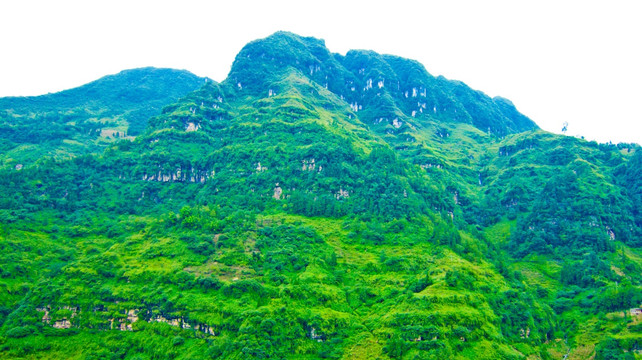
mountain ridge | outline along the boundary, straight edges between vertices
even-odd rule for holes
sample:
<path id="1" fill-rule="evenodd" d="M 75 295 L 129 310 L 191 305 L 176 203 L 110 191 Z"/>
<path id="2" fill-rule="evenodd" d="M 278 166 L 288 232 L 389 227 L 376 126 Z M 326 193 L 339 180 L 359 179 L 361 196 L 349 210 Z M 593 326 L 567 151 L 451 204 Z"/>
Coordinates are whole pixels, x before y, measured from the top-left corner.
<path id="1" fill-rule="evenodd" d="M 460 81 L 448 81 L 443 77 L 433 78 L 419 62 L 390 55 L 380 55 L 372 51 L 351 50 L 344 56 L 330 53 L 322 40 L 311 38 L 302 38 L 288 32 L 278 32 L 269 37 L 249 43 L 238 54 L 226 81 L 237 85 L 247 82 L 252 84 L 251 91 L 264 91 L 269 85 L 262 76 L 269 75 L 273 67 L 262 62 L 254 67 L 253 59 L 262 59 L 280 66 L 292 66 L 303 72 L 309 71 L 310 78 L 358 107 L 366 91 L 377 88 L 386 92 L 393 93 L 394 103 L 375 104 L 383 113 L 376 116 L 388 116 L 397 114 L 389 113 L 384 109 L 395 106 L 400 108 L 407 119 L 422 112 L 433 110 L 434 114 L 445 112 L 447 116 L 455 119 L 459 116 L 464 121 L 472 123 L 472 118 L 469 113 L 490 106 L 498 112 L 497 117 L 506 117 L 501 121 L 490 121 L 490 119 L 475 119 L 474 125 L 484 131 L 489 130 L 500 134 L 534 129 L 538 128 L 536 124 L 523 115 L 514 120 L 509 118 L 493 105 L 493 100 L 479 91 L 474 92 Z M 450 96 L 472 98 L 468 107 L 455 106 L 453 102 L 448 100 Z M 386 79 L 397 89 L 390 92 L 385 85 Z M 402 106 L 398 104 L 403 97 L 412 99 Z M 517 112 L 512 103 L 502 103 L 512 111 Z M 418 105 L 413 106 L 408 103 L 413 100 L 422 100 Z M 409 77 L 413 82 L 401 82 Z M 436 91 L 436 87 L 448 89 Z M 254 71 L 256 67 L 260 67 L 260 71 Z M 426 98 L 428 92 L 432 95 Z"/>
<path id="2" fill-rule="evenodd" d="M 94 152 L 100 152 L 105 146 L 121 137 L 136 135 L 146 127 L 147 118 L 159 112 L 163 106 L 167 105 L 201 86 L 208 79 L 200 78 L 184 70 L 162 69 L 148 67 L 121 71 L 117 74 L 109 75 L 79 87 L 52 94 L 30 97 L 10 97 L 0 98 L 0 140 L 4 154 L 3 163 L 13 165 L 30 166 L 36 159 L 29 154 L 36 154 L 40 157 L 67 158 Z"/>

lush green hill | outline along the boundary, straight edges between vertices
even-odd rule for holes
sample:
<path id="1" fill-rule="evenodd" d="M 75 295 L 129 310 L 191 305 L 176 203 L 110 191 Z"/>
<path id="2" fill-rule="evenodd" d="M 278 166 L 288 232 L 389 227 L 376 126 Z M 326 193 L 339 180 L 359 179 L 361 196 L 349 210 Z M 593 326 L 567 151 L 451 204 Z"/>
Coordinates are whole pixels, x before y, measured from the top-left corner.
<path id="1" fill-rule="evenodd" d="M 102 154 L 43 160 L 22 170 L 0 170 L 0 358 L 141 359 L 192 358 L 495 359 L 617 359 L 639 358 L 641 319 L 628 311 L 642 303 L 640 234 L 641 154 L 637 145 L 603 145 L 544 132 L 503 98 L 492 99 L 458 82 L 432 77 L 419 63 L 366 51 L 351 51 L 345 56 L 329 53 L 322 41 L 282 32 L 251 43 L 239 53 L 228 78 L 220 84 L 210 82 L 163 109 L 136 138 L 112 143 Z"/>
<path id="2" fill-rule="evenodd" d="M 162 108 L 202 86 L 207 80 L 181 70 L 149 68 L 142 68 L 123 71 L 114 75 L 107 76 L 80 87 L 52 94 L 32 97 L 10 97 L 0 98 L 0 148 L 3 167 L 24 167 L 44 158 L 64 159 L 84 154 L 101 152 L 107 145 L 120 139 L 136 136 L 145 129 L 148 118 L 159 113 Z"/>

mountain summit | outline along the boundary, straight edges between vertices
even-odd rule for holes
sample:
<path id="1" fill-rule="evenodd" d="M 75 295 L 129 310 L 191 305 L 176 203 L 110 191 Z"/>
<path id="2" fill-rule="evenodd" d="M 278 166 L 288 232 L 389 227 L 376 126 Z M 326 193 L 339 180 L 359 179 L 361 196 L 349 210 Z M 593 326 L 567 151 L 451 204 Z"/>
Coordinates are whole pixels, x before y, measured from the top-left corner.
<path id="1" fill-rule="evenodd" d="M 415 61 L 389 55 L 381 55 L 371 51 L 351 50 L 344 56 L 330 53 L 323 40 L 307 37 L 302 37 L 286 32 L 278 32 L 266 38 L 249 43 L 238 54 L 226 81 L 249 93 L 257 95 L 269 91 L 278 91 L 273 83 L 284 72 L 297 71 L 350 104 L 355 111 L 365 111 L 362 116 L 367 124 L 382 118 L 391 124 L 395 118 L 413 123 L 434 120 L 472 124 L 483 131 L 504 135 L 538 128 L 535 123 L 517 111 L 511 103 L 500 98 L 492 99 L 460 82 L 430 75 L 421 64 Z"/>

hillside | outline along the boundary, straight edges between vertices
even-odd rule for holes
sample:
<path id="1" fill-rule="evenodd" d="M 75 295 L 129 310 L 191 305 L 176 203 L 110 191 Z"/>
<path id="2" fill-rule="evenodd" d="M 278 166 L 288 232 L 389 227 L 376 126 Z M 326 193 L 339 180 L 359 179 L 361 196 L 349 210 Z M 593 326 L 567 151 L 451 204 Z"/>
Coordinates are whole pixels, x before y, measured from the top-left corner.
<path id="1" fill-rule="evenodd" d="M 642 156 L 638 145 L 605 145 L 543 132 L 506 99 L 492 98 L 461 83 L 430 75 L 419 62 L 368 51 L 350 51 L 344 56 L 328 52 L 322 40 L 281 32 L 249 44 L 240 51 L 225 82 L 208 82 L 151 116 L 140 135 L 108 144 L 104 152 L 63 160 L 43 159 L 19 171 L 6 167 L 0 174 L 0 358 L 136 359 L 258 358 L 313 359 L 589 359 L 640 359 L 641 317 L 630 310 L 642 304 L 641 182 Z"/>
<path id="2" fill-rule="evenodd" d="M 0 98 L 0 150 L 3 167 L 26 167 L 43 158 L 66 159 L 86 154 L 102 152 L 106 146 L 120 139 L 135 136 L 145 129 L 148 118 L 159 113 L 164 106 L 176 101 L 190 92 L 199 88 L 207 81 L 186 71 L 170 69 L 142 68 L 123 71 L 117 74 L 107 76 L 80 87 L 46 95 L 29 97 L 10 97 Z"/>

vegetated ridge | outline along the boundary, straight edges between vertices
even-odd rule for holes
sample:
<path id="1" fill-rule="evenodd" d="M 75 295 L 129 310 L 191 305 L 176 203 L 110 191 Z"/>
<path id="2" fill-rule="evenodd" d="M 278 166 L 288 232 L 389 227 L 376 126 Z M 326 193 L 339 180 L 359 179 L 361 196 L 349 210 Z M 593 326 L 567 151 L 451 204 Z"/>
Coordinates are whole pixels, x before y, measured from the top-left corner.
<path id="1" fill-rule="evenodd" d="M 7 167 L 0 171 L 0 358 L 111 358 L 134 359 L 196 358 L 495 359 L 639 359 L 642 256 L 640 231 L 642 223 L 642 155 L 637 144 L 601 144 L 544 132 L 505 99 L 489 97 L 459 82 L 432 76 L 418 62 L 370 51 L 350 51 L 344 56 L 329 52 L 321 40 L 281 32 L 246 45 L 238 54 L 227 79 L 220 83 L 210 81 L 154 114 L 139 135 L 107 144 L 104 152 L 42 159 L 25 168 Z"/>
<path id="2" fill-rule="evenodd" d="M 145 129 L 148 118 L 159 113 L 162 108 L 202 86 L 208 79 L 200 78 L 184 70 L 150 68 L 125 70 L 115 75 L 110 75 L 80 87 L 42 96 L 0 98 L 0 147 L 2 167 L 25 167 L 48 158 L 60 160 L 86 154 L 102 152 L 107 145 L 124 138 L 131 138 L 139 134 Z"/>

